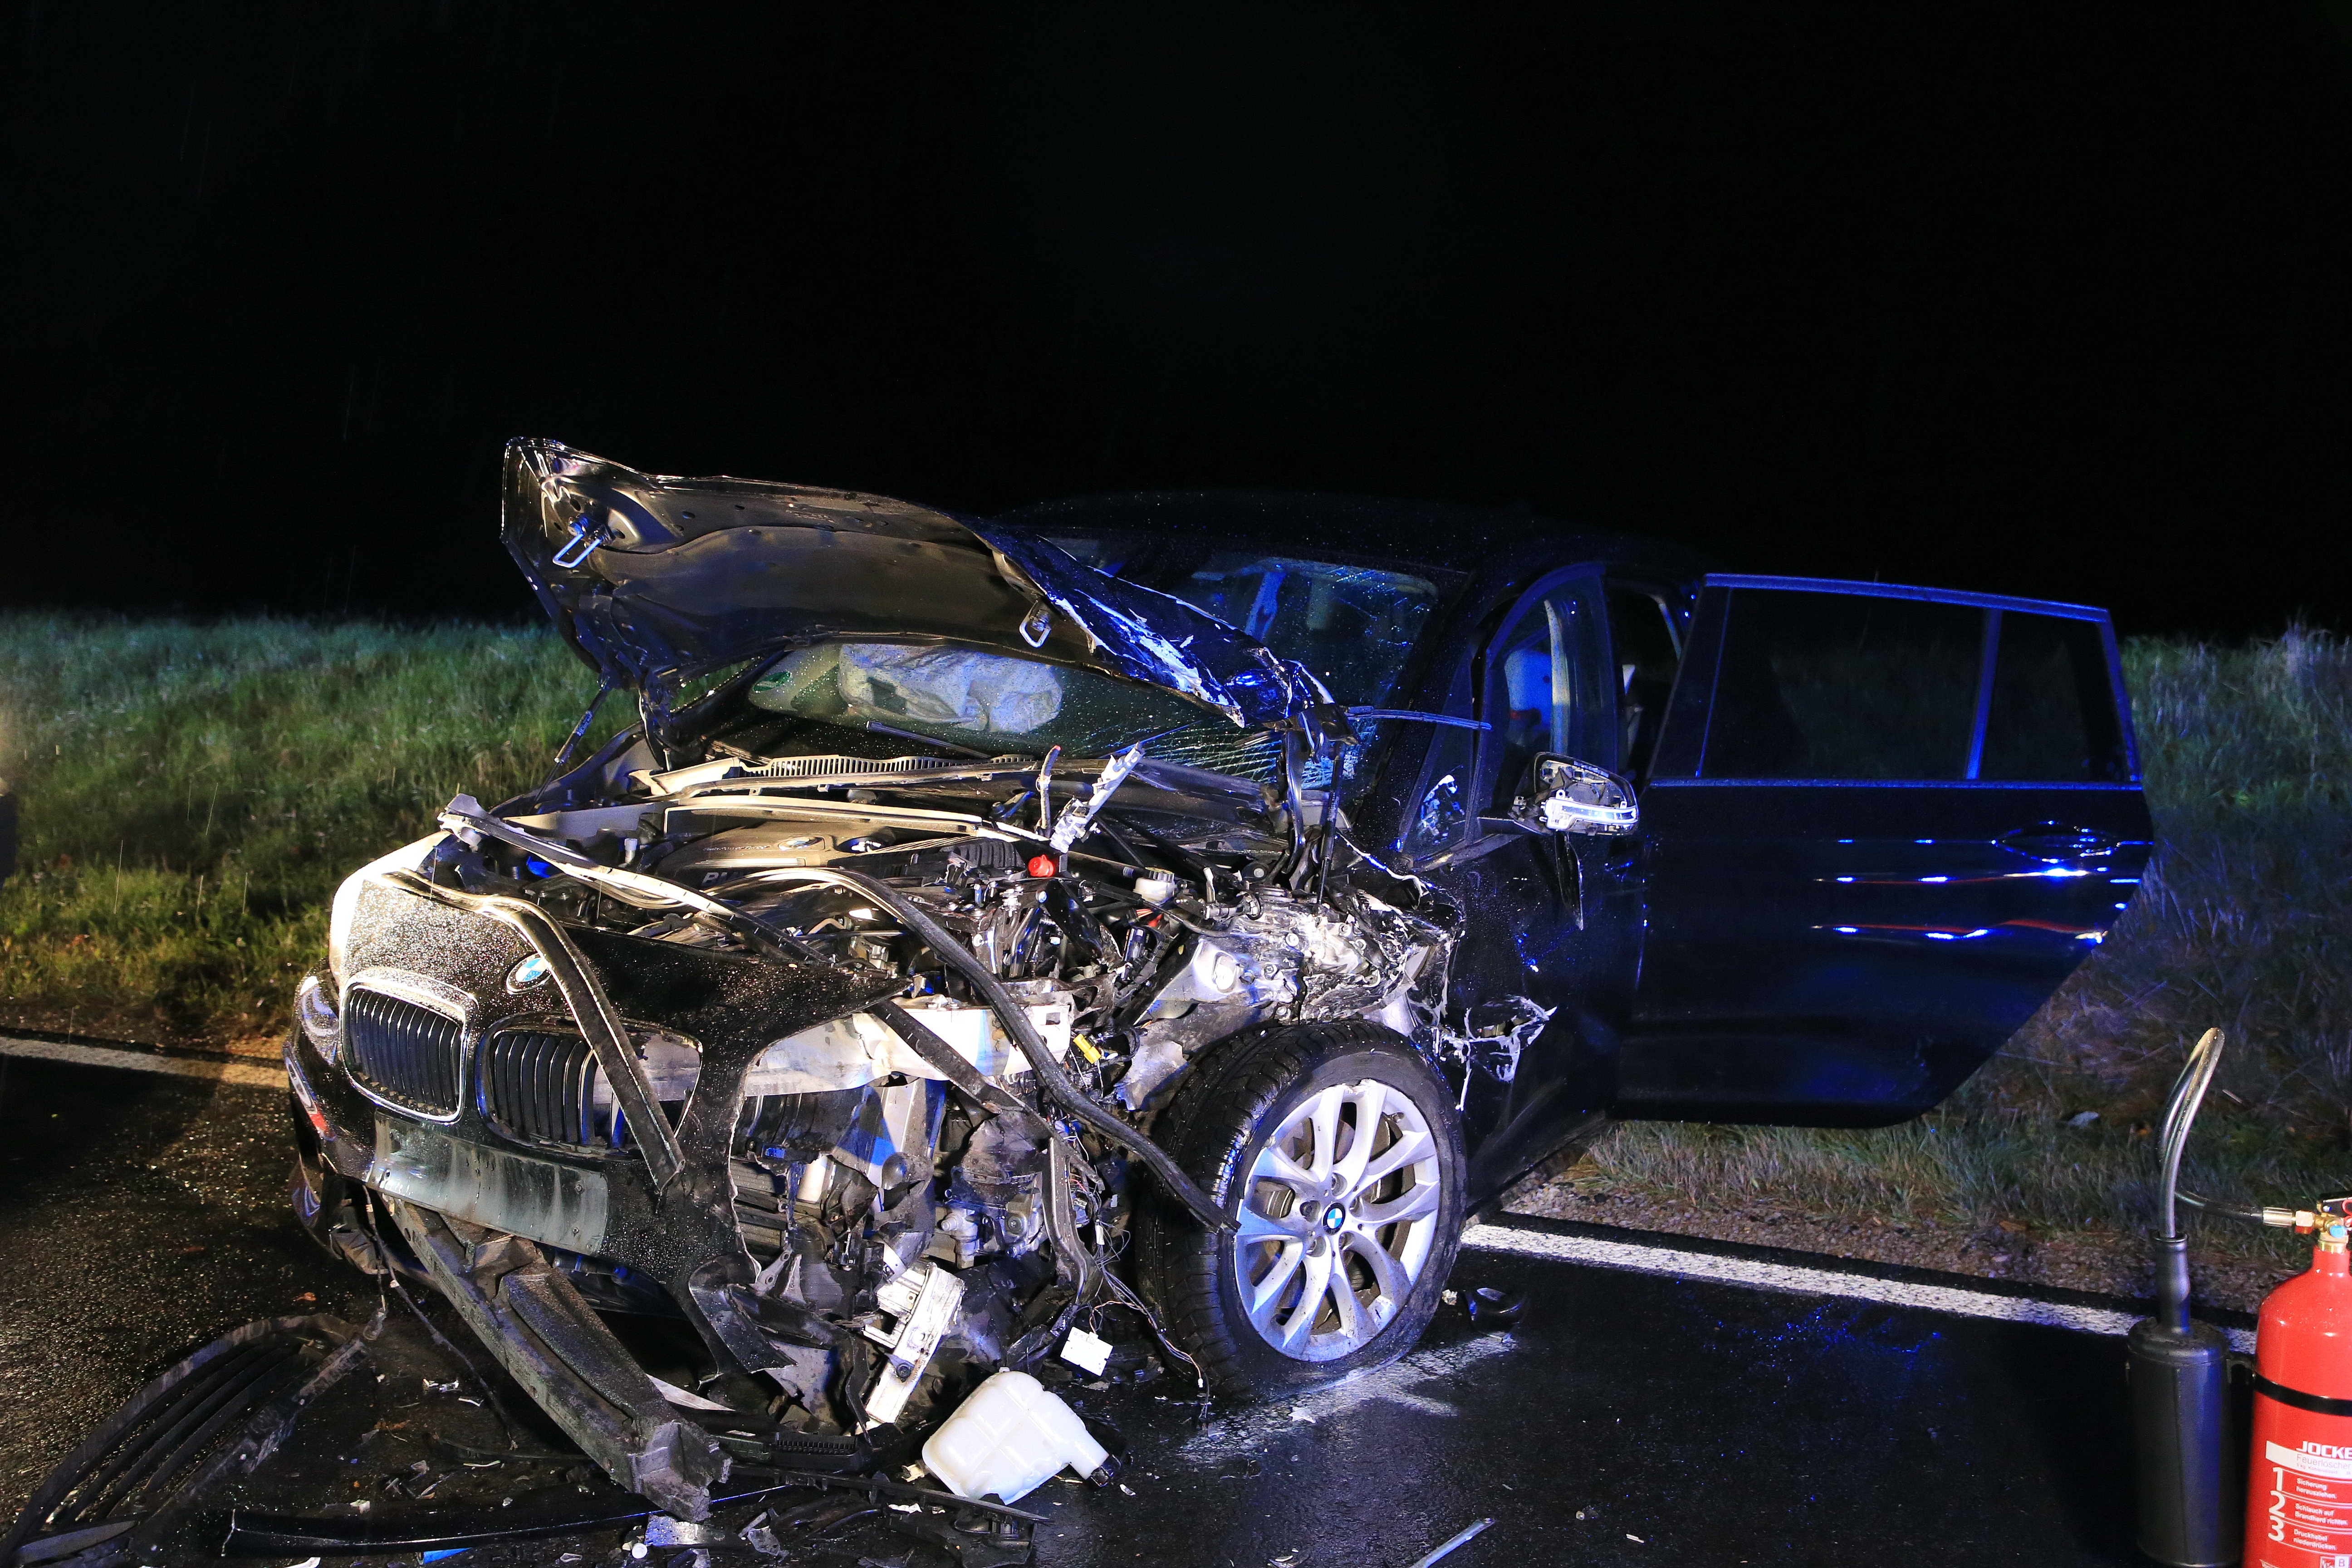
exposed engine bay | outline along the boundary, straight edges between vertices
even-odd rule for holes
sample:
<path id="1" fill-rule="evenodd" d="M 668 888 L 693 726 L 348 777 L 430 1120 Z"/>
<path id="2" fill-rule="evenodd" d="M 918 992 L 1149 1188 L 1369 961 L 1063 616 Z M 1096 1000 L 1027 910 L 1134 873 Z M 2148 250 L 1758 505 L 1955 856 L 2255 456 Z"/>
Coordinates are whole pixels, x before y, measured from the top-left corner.
<path id="1" fill-rule="evenodd" d="M 493 1342 L 521 1278 L 556 1280 L 597 1312 L 686 1321 L 703 1342 L 688 1363 L 685 1426 L 659 1409 L 582 1441 L 623 1482 L 690 1511 L 719 1477 L 718 1459 L 841 1458 L 937 1420 L 994 1369 L 1034 1364 L 1107 1310 L 1124 1309 L 1184 1361 L 1121 1270 L 1139 1203 L 1187 1205 L 1199 1225 L 1232 1225 L 1148 1139 L 1152 1121 L 1199 1051 L 1247 1029 L 1294 1021 L 1362 1016 L 1423 1038 L 1442 1016 L 1451 913 L 1350 846 L 1337 817 L 1309 826 L 1302 795 L 1148 758 L 1139 745 L 1105 759 L 763 756 L 715 738 L 704 756 L 661 764 L 636 730 L 585 765 L 496 815 L 461 795 L 442 816 L 446 834 L 363 870 L 338 899 L 334 962 L 344 989 L 305 988 L 304 1026 L 383 1110 L 368 1174 L 412 1252 Z M 478 1091 L 462 1113 L 428 1059 L 434 1034 L 476 1033 Z M 554 1154 L 602 1180 L 589 1200 L 518 1169 L 499 1143 Z M 509 1247 L 505 1281 L 484 1278 L 484 1241 L 533 1242 L 536 1258 Z"/>

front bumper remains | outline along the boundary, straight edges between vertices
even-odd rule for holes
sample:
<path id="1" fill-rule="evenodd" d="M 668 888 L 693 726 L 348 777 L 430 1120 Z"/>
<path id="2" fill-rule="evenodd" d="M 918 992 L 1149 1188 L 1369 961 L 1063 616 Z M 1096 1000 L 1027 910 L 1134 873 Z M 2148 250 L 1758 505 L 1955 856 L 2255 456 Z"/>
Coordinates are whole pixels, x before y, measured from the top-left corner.
<path id="1" fill-rule="evenodd" d="M 746 1072 L 773 1039 L 867 1006 L 896 990 L 898 981 L 823 963 L 786 964 L 560 925 L 523 901 L 460 893 L 397 873 L 371 879 L 361 899 L 346 952 L 346 995 L 353 977 L 431 1001 L 456 1026 L 455 1093 L 433 1106 L 354 1077 L 347 1047 L 333 1060 L 300 1029 L 286 1053 L 292 1095 L 326 1168 L 374 1192 L 411 1258 L 519 1382 L 613 1479 L 684 1518 L 701 1519 L 728 1469 L 726 1452 L 665 1397 L 548 1252 L 590 1258 L 665 1296 L 724 1371 L 793 1373 L 810 1348 L 764 1328 L 751 1307 L 754 1268 L 739 1226 L 731 1158 Z M 622 1152 L 531 1147 L 498 1124 L 481 1086 L 482 1043 L 499 1031 L 535 1025 L 576 1030 L 590 1044 L 635 1138 Z M 700 1045 L 700 1075 L 673 1126 L 630 1040 L 631 1020 L 656 1019 Z M 509 978 L 532 955 L 543 963 L 547 983 L 517 989 Z"/>

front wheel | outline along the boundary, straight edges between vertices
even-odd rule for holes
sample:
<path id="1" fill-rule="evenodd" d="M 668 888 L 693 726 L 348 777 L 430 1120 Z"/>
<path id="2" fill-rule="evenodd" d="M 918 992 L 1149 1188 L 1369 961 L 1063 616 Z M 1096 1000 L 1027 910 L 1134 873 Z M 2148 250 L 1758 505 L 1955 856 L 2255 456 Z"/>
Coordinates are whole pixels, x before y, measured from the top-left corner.
<path id="1" fill-rule="evenodd" d="M 1239 1232 L 1212 1234 L 1172 1206 L 1146 1213 L 1139 1255 L 1145 1288 L 1219 1394 L 1259 1398 L 1388 1363 L 1410 1350 L 1433 1317 L 1459 1245 L 1465 1163 L 1454 1111 L 1437 1076 L 1404 1039 L 1373 1024 L 1346 1021 L 1296 1026 L 1229 1040 L 1204 1056 L 1157 1128 L 1158 1140 L 1239 1224 Z"/>

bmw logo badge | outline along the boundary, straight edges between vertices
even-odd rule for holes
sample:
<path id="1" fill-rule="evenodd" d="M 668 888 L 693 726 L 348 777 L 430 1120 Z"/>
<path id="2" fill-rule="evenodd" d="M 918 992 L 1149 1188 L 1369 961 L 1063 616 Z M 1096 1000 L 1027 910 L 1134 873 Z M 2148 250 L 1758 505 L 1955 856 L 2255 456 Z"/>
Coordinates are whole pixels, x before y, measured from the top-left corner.
<path id="1" fill-rule="evenodd" d="M 513 965 L 507 975 L 506 985 L 509 992 L 520 992 L 543 984 L 549 977 L 550 968 L 545 959 L 537 952 L 524 957 Z"/>

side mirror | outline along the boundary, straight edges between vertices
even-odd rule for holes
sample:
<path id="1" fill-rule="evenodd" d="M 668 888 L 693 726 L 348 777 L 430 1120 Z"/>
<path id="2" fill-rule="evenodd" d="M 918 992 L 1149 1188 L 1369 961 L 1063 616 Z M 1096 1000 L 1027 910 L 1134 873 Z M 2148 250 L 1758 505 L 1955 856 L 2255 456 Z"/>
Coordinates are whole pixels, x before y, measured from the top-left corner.
<path id="1" fill-rule="evenodd" d="M 1564 755 L 1543 753 L 1535 757 L 1511 815 L 1523 825 L 1549 831 L 1618 835 L 1630 832 L 1638 825 L 1639 812 L 1630 784 L 1616 775 L 1596 766 Z"/>

